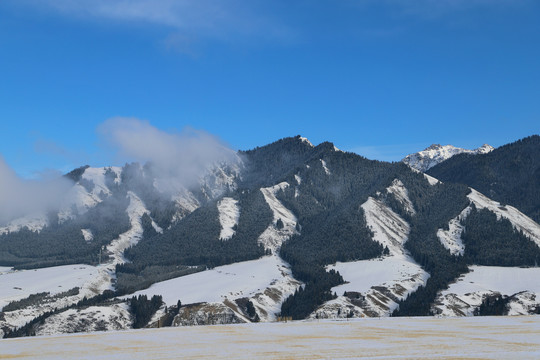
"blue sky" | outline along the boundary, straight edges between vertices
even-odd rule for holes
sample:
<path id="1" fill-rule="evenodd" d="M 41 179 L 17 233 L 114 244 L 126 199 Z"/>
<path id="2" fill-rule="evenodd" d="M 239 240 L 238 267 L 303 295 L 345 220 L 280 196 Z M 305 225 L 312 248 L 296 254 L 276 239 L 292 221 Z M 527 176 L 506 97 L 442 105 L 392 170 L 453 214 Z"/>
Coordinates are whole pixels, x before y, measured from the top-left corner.
<path id="1" fill-rule="evenodd" d="M 108 119 L 121 116 L 143 119 L 164 132 L 176 132 L 188 127 L 211 133 L 235 149 L 248 149 L 299 133 L 316 143 L 333 141 L 339 148 L 382 160 L 395 160 L 436 143 L 472 148 L 488 143 L 496 147 L 540 131 L 540 2 L 533 0 L 350 0 L 335 1 L 299 0 L 197 0 L 121 0 L 4 0 L 0 2 L 0 155 L 22 177 L 33 177 L 49 169 L 64 171 L 85 164 L 96 166 L 113 165 L 120 160 L 105 147 L 97 129 Z"/>

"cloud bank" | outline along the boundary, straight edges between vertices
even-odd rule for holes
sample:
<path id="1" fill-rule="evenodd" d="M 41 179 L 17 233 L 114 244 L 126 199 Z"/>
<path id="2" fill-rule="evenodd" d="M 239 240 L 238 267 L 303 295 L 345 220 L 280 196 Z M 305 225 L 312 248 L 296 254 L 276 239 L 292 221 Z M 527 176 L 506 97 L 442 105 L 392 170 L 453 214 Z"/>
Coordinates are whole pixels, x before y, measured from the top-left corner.
<path id="1" fill-rule="evenodd" d="M 39 213 L 50 210 L 57 210 L 60 205 L 64 200 L 69 189 L 73 185 L 71 181 L 61 176 L 50 176 L 37 180 L 26 180 L 19 178 L 0 155 L 0 224 L 5 223 L 17 217 Z"/>
<path id="2" fill-rule="evenodd" d="M 142 163 L 150 163 L 153 174 L 159 182 L 160 188 L 168 192 L 172 192 L 195 185 L 203 175 L 217 163 L 229 163 L 237 161 L 236 152 L 231 149 L 214 136 L 204 131 L 187 128 L 180 132 L 167 132 L 160 130 L 153 126 L 147 121 L 131 118 L 116 117 L 108 120 L 98 127 L 98 133 L 111 148 L 117 153 L 117 157 L 127 162 L 136 161 Z"/>

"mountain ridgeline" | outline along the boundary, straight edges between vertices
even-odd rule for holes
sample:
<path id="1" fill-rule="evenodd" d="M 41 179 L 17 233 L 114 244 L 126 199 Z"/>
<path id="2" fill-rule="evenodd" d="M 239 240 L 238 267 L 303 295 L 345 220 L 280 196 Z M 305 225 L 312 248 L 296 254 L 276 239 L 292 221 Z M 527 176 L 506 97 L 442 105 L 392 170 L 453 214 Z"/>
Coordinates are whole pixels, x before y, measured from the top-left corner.
<path id="1" fill-rule="evenodd" d="M 458 154 L 428 170 L 428 174 L 444 182 L 462 183 L 475 189 L 487 196 L 502 203 L 514 206 L 537 222 L 540 222 L 540 135 L 534 135 L 509 144 L 502 146 L 489 153 L 480 155 Z"/>
<path id="2" fill-rule="evenodd" d="M 473 198 L 471 187 L 498 201 L 515 206 L 538 222 L 540 215 L 540 137 L 533 136 L 480 155 L 458 154 L 430 169 L 427 173 L 440 181 L 412 169 L 404 163 L 392 163 L 370 160 L 356 154 L 340 151 L 327 141 L 315 146 L 299 135 L 247 151 L 239 151 L 237 163 L 219 164 L 201 176 L 199 184 L 176 189 L 176 193 L 164 192 L 151 164 L 127 164 L 121 168 L 78 168 L 65 176 L 73 181 L 78 201 L 45 214 L 40 228 L 17 227 L 18 221 L 0 229 L 0 266 L 28 269 L 73 264 L 108 266 L 112 290 L 101 294 L 98 301 L 106 301 L 147 289 L 154 283 L 191 275 L 226 265 L 275 257 L 286 264 L 279 270 L 285 279 L 290 270 L 289 290 L 262 289 L 260 295 L 229 294 L 219 307 L 228 321 L 237 322 L 243 319 L 274 319 L 262 305 L 274 301 L 282 318 L 304 319 L 327 307 L 340 306 L 334 316 L 362 316 L 376 313 L 374 306 L 384 314 L 398 316 L 431 315 L 439 295 L 474 265 L 518 267 L 535 266 L 540 262 L 540 248 L 528 232 L 495 211 L 503 211 L 505 207 L 491 208 Z M 399 259 L 420 268 L 428 276 L 413 287 L 373 284 L 371 290 L 378 293 L 335 292 L 350 280 L 337 270 L 328 268 L 339 262 L 347 264 Z M 168 324 L 189 323 L 190 308 L 177 305 L 173 314 L 165 312 Z M 441 239 L 444 231 L 459 235 L 450 246 Z M 138 317 L 137 327 L 144 327 L 151 317 L 146 311 L 144 317 Z M 91 301 L 84 297 L 78 304 L 84 308 Z M 201 313 L 206 305 L 192 304 Z M 463 252 L 451 250 L 462 243 Z M 405 234 L 400 243 L 394 233 Z M 152 312 L 160 307 L 156 299 Z M 50 316 L 59 316 L 55 307 Z"/>

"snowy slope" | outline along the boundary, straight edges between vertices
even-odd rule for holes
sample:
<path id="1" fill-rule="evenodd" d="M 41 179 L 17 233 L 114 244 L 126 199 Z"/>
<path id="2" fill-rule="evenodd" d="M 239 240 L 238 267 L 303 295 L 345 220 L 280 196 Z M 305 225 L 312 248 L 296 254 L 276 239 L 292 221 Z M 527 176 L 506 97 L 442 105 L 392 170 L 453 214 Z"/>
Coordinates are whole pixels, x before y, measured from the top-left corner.
<path id="1" fill-rule="evenodd" d="M 497 218 L 504 218 L 510 221 L 515 229 L 520 231 L 540 247 L 540 225 L 535 222 L 515 208 L 509 205 L 503 206 L 499 203 L 487 197 L 472 188 L 471 192 L 468 196 L 470 203 L 481 209 L 485 208 L 496 214 Z M 454 255 L 463 255 L 465 248 L 461 238 L 464 227 L 460 224 L 469 214 L 471 210 L 471 205 L 469 205 L 455 218 L 449 221 L 449 230 L 438 229 L 437 235 L 442 244 Z"/>
<path id="2" fill-rule="evenodd" d="M 475 205 L 479 209 L 485 208 L 495 213 L 498 218 L 502 217 L 509 220 L 516 229 L 522 232 L 539 246 L 540 246 L 540 225 L 538 224 L 515 208 L 509 205 L 502 205 L 498 202 L 492 200 L 472 188 L 468 197 Z"/>
<path id="3" fill-rule="evenodd" d="M 25 298 L 32 294 L 44 292 L 49 292 L 53 295 L 58 293 L 63 292 L 75 287 L 81 287 L 88 281 L 97 275 L 97 269 L 93 266 L 79 264 L 77 265 L 69 265 L 30 270 L 26 270 L 14 271 L 0 274 L 0 311 L 7 303 Z"/>
<path id="4" fill-rule="evenodd" d="M 70 309 L 54 315 L 45 319 L 44 323 L 38 326 L 36 333 L 37 336 L 45 335 L 64 334 L 82 332 L 122 330 L 131 328 L 133 321 L 127 303 L 121 303 L 108 306 L 93 306 L 83 309 Z"/>
<path id="5" fill-rule="evenodd" d="M 399 179 L 395 179 L 392 183 L 390 187 L 387 188 L 387 192 L 393 194 L 396 199 L 401 203 L 404 208 L 410 215 L 414 215 L 416 212 L 412 203 L 409 197 L 408 192 L 404 185 Z"/>
<path id="6" fill-rule="evenodd" d="M 231 238 L 235 233 L 234 227 L 238 224 L 238 222 L 240 215 L 240 210 L 238 205 L 238 201 L 230 197 L 225 197 L 219 201 L 217 205 L 219 213 L 219 219 L 221 227 L 220 236 L 220 240 L 227 240 Z"/>
<path id="7" fill-rule="evenodd" d="M 364 211 L 367 224 L 374 234 L 373 239 L 389 249 L 389 255 L 382 258 L 343 263 L 338 262 L 334 265 L 328 266 L 327 270 L 333 269 L 339 272 L 347 283 L 333 288 L 332 289 L 339 297 L 324 304 L 312 314 L 309 318 L 343 318 L 352 316 L 356 317 L 387 316 L 397 307 L 397 302 L 416 290 L 420 286 L 424 285 L 429 276 L 412 258 L 404 249 L 404 244 L 407 240 L 409 232 L 409 224 L 380 200 L 371 197 L 361 206 Z M 392 191 L 397 192 L 403 196 L 402 202 L 406 209 L 410 202 L 405 187 L 394 181 Z M 415 211 L 411 206 L 410 210 Z"/>
<path id="8" fill-rule="evenodd" d="M 483 154 L 491 152 L 494 148 L 486 144 L 474 150 L 469 150 L 449 145 L 442 146 L 438 144 L 434 144 L 420 152 L 408 155 L 404 159 L 400 160 L 415 169 L 424 172 L 436 165 L 450 158 L 455 155 L 462 153 L 475 154 Z"/>
<path id="9" fill-rule="evenodd" d="M 521 315 L 530 313 L 531 309 L 540 306 L 540 268 L 527 268 L 480 266 L 470 266 L 470 272 L 461 276 L 456 282 L 440 293 L 433 308 L 434 312 L 443 316 L 472 316 L 475 309 L 479 307 L 485 296 L 497 294 L 508 296 L 516 295 L 510 303 L 509 315 Z"/>
<path id="10" fill-rule="evenodd" d="M 461 226 L 461 221 L 465 219 L 469 214 L 471 210 L 471 206 L 467 206 L 456 218 L 450 220 L 449 225 L 449 230 L 438 229 L 437 236 L 445 248 L 449 250 L 452 255 L 459 255 L 463 256 L 465 248 L 461 238 L 464 228 L 462 224 Z"/>
<path id="11" fill-rule="evenodd" d="M 266 201 L 270 207 L 273 213 L 273 222 L 259 237 L 258 242 L 264 245 L 265 249 L 270 249 L 274 254 L 280 248 L 281 244 L 293 235 L 297 233 L 296 228 L 297 220 L 296 216 L 281 203 L 276 197 L 277 192 L 286 188 L 290 185 L 286 182 L 283 182 L 274 186 L 260 189 L 263 194 Z M 278 230 L 276 223 L 280 218 L 283 223 L 283 228 Z"/>
<path id="12" fill-rule="evenodd" d="M 139 291 L 130 296 L 144 294 L 150 297 L 154 295 L 162 295 L 164 302 L 168 305 L 175 305 L 179 299 L 183 304 L 200 303 L 222 303 L 241 298 L 250 298 L 254 305 L 262 321 L 270 321 L 275 319 L 275 315 L 279 310 L 284 299 L 291 294 L 299 287 L 300 283 L 293 279 L 288 265 L 276 255 L 272 255 L 255 260 L 231 264 L 165 281 L 153 284 L 149 289 Z"/>

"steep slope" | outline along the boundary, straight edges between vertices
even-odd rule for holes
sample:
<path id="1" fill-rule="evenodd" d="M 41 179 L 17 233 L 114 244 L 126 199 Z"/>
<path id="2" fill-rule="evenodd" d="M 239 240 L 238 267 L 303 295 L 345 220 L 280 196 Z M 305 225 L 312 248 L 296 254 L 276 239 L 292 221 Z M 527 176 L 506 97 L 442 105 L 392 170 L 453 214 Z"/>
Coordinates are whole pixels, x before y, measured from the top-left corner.
<path id="1" fill-rule="evenodd" d="M 512 205 L 530 217 L 536 222 L 540 222 L 540 136 L 534 135 L 509 144 L 502 146 L 487 154 L 475 156 L 469 156 L 465 154 L 457 155 L 427 171 L 428 174 L 444 182 L 452 182 L 465 184 L 477 190 L 492 199 L 504 204 Z"/>
<path id="2" fill-rule="evenodd" d="M 420 152 L 408 155 L 404 158 L 401 161 L 408 165 L 412 168 L 422 172 L 426 171 L 438 164 L 443 162 L 458 154 L 462 154 L 463 153 L 473 155 L 489 153 L 495 149 L 492 146 L 485 144 L 478 148 L 473 150 L 471 150 L 460 148 L 450 145 L 434 144 Z"/>
<path id="3" fill-rule="evenodd" d="M 424 286 L 429 274 L 422 269 L 412 258 L 404 248 L 411 228 L 408 223 L 385 204 L 383 200 L 370 197 L 361 206 L 364 211 L 367 224 L 373 233 L 373 239 L 385 247 L 387 255 L 377 259 L 340 263 L 328 266 L 327 270 L 333 269 L 342 275 L 346 283 L 332 288 L 332 291 L 338 294 L 337 298 L 327 302 L 310 315 L 311 318 L 332 318 L 388 316 L 396 309 L 398 301 L 405 298 L 420 286 Z M 396 196 L 407 212 L 414 214 L 415 211 L 407 191 L 402 182 L 396 179 L 386 191 Z"/>

